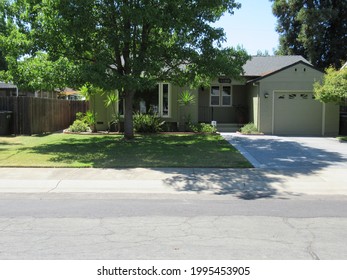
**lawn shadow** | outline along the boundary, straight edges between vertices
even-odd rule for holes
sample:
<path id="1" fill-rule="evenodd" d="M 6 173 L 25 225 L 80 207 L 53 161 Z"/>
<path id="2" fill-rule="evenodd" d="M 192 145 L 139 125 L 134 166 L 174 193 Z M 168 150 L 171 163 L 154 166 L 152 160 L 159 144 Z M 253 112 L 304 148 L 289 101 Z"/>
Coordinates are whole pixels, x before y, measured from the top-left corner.
<path id="1" fill-rule="evenodd" d="M 31 153 L 49 156 L 47 160 L 54 165 L 72 167 L 77 166 L 84 167 L 104 168 L 141 167 L 149 168 L 160 167 L 203 167 L 207 166 L 224 167 L 250 167 L 249 163 L 234 149 L 225 141 L 219 137 L 213 137 L 211 139 L 204 135 L 137 135 L 133 141 L 127 141 L 121 136 L 93 136 L 84 137 L 80 135 L 78 137 L 66 136 L 61 139 L 29 148 Z"/>
<path id="2" fill-rule="evenodd" d="M 50 162 L 60 165 L 66 165 L 67 167 L 71 167 L 70 165 L 74 163 L 79 166 L 102 168 L 108 165 L 109 162 L 114 158 L 114 154 L 112 152 L 111 147 L 115 145 L 118 140 L 114 137 L 110 136 L 100 136 L 96 137 L 85 137 L 77 138 L 69 137 L 65 139 L 61 139 L 57 142 L 44 144 L 30 148 L 30 151 L 35 154 L 47 155 L 51 155 Z M 42 137 L 46 135 L 39 135 L 36 137 Z"/>

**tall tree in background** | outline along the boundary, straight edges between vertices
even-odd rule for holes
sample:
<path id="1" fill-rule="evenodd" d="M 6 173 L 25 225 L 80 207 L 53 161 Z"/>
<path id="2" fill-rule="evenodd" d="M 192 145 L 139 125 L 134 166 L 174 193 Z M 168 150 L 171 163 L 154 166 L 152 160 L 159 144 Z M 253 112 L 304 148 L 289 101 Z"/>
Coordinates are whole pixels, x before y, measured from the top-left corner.
<path id="1" fill-rule="evenodd" d="M 225 12 L 231 13 L 241 6 L 233 0 L 198 1 L 192 0 L 66 0 L 24 0 L 12 1 L 8 0 L 9 9 L 17 12 L 11 19 L 30 40 L 32 47 L 46 52 L 52 57 L 58 57 L 63 56 L 81 65 L 84 80 L 104 89 L 118 90 L 123 96 L 125 100 L 125 138 L 133 138 L 132 104 L 135 92 L 153 87 L 157 82 L 164 81 L 174 82 L 180 85 L 199 84 L 206 82 L 219 74 L 225 74 L 236 78 L 242 71 L 242 67 L 248 58 L 247 54 L 243 49 L 221 48 L 221 44 L 225 39 L 224 29 L 211 27 L 210 23 L 216 22 Z"/>
<path id="2" fill-rule="evenodd" d="M 5 10 L 4 2 L 1 0 L 0 1 L 0 36 L 5 36 L 6 34 L 6 29 Z M 0 44 L 0 71 L 5 70 L 7 70 L 7 64 L 3 47 Z"/>
<path id="3" fill-rule="evenodd" d="M 313 65 L 321 69 L 331 66 L 338 68 L 347 60 L 347 1 L 335 0 L 269 0 L 273 2 L 273 13 L 278 19 L 277 31 L 280 35 L 280 45 L 278 53 L 284 55 L 302 55 L 311 61 Z"/>

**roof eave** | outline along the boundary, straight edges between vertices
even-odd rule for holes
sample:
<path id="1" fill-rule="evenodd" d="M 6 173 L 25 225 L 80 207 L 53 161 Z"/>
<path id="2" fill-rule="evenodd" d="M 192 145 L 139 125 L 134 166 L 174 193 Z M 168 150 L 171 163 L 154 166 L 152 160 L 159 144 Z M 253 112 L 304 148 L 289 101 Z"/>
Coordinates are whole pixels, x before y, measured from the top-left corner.
<path id="1" fill-rule="evenodd" d="M 289 68 L 294 66 L 298 64 L 304 64 L 304 65 L 322 73 L 324 73 L 324 72 L 310 64 L 303 61 L 298 61 L 296 62 L 291 64 L 274 71 L 270 73 L 268 73 L 262 76 L 260 76 L 254 79 L 249 80 L 247 83 L 253 83 L 268 77 L 278 73 Z"/>

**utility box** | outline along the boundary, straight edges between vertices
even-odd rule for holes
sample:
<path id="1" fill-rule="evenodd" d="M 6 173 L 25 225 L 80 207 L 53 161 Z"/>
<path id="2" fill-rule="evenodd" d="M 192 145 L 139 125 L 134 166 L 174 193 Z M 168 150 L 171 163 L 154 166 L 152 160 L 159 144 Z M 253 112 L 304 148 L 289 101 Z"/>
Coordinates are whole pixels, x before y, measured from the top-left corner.
<path id="1" fill-rule="evenodd" d="M 10 135 L 11 133 L 11 128 L 10 126 L 12 118 L 12 111 L 0 111 L 0 135 Z"/>

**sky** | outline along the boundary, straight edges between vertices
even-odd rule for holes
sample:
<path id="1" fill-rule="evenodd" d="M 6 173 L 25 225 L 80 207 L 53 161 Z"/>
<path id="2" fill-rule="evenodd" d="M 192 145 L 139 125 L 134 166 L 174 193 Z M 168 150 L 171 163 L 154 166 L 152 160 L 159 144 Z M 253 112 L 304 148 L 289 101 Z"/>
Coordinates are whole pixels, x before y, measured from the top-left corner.
<path id="1" fill-rule="evenodd" d="M 242 7 L 235 11 L 234 15 L 224 15 L 215 25 L 223 28 L 226 34 L 227 40 L 226 44 L 223 45 L 235 47 L 239 45 L 243 46 L 250 55 L 255 55 L 259 49 L 263 52 L 267 50 L 271 56 L 273 54 L 273 50 L 278 48 L 279 40 L 279 34 L 275 31 L 276 23 L 276 19 L 272 13 L 271 2 L 268 0 L 238 0 L 237 2 L 241 3 Z"/>

